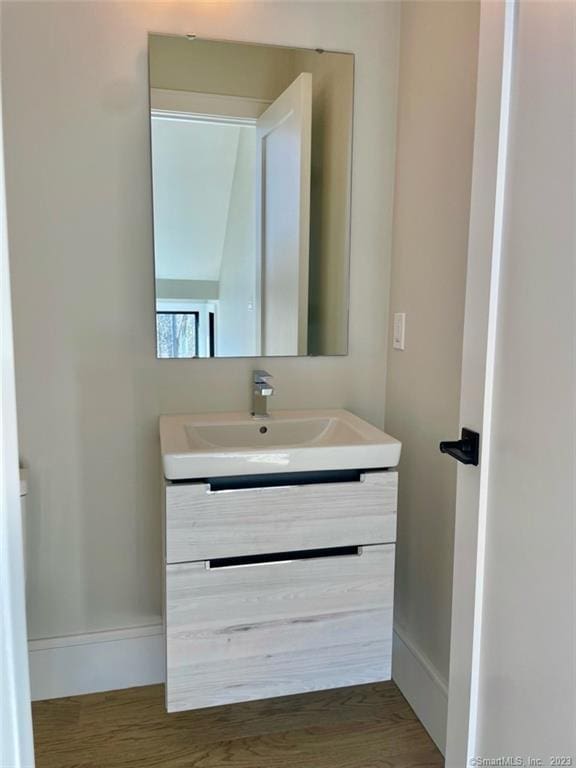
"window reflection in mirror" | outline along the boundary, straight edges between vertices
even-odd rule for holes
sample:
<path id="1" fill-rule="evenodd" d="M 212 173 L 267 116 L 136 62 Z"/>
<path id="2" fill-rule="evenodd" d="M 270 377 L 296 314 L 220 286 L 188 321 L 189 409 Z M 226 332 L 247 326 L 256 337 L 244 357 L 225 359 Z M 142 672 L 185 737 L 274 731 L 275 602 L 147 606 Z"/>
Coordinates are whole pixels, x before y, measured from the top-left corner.
<path id="1" fill-rule="evenodd" d="M 333 355 L 347 353 L 350 189 L 353 82 L 353 57 L 349 54 L 202 40 L 170 35 L 150 35 L 149 52 L 157 337 L 157 357 Z"/>

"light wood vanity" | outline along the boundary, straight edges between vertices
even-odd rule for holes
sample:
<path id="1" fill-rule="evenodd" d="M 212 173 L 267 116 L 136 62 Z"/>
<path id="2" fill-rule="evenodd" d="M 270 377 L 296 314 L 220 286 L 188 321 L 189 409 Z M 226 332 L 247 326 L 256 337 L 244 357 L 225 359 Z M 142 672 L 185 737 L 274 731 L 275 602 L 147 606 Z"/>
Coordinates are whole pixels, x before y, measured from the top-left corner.
<path id="1" fill-rule="evenodd" d="M 170 712 L 390 679 L 391 668 L 392 620 L 396 521 L 397 471 L 372 469 L 364 471 L 324 472 L 221 478 L 205 481 L 164 481 L 165 638 L 166 642 L 166 706 Z"/>

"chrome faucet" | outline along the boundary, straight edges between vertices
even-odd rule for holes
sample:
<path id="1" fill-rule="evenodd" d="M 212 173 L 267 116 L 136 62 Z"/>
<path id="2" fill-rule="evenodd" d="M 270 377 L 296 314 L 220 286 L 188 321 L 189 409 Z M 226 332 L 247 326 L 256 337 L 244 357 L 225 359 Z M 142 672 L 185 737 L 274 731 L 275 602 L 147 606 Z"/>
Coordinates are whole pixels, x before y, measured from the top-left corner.
<path id="1" fill-rule="evenodd" d="M 255 370 L 253 373 L 253 391 L 252 414 L 253 418 L 269 418 L 268 407 L 268 398 L 274 394 L 274 389 L 268 381 L 273 377 L 266 370 Z"/>

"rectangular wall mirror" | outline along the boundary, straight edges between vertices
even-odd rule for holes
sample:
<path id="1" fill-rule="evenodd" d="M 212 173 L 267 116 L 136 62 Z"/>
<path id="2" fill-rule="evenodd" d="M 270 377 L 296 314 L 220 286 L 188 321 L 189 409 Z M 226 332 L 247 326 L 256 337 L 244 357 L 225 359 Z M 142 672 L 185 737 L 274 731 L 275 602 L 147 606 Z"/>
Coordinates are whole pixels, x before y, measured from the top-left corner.
<path id="1" fill-rule="evenodd" d="M 150 107 L 152 160 L 157 346 L 158 358 L 250 357 L 347 354 L 348 336 L 349 249 L 354 60 L 353 54 L 199 39 L 194 36 L 149 35 Z"/>

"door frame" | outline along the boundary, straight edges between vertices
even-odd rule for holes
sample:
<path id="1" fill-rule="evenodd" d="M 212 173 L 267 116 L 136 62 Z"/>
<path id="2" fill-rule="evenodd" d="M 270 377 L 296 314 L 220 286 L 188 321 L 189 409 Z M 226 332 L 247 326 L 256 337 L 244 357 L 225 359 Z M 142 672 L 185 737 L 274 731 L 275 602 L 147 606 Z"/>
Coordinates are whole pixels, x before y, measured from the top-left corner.
<path id="1" fill-rule="evenodd" d="M 252 125 L 272 102 L 271 100 L 255 98 L 196 92 L 150 88 L 150 110 L 158 116 L 179 117 L 185 120 L 187 115 L 194 115 L 207 120 L 213 119 L 219 122 L 225 122 L 227 117 L 235 124 L 247 123 Z"/>
<path id="2" fill-rule="evenodd" d="M 267 307 L 266 282 L 265 277 L 267 269 L 266 234 L 268 230 L 266 205 L 267 189 L 266 184 L 268 159 L 266 151 L 267 139 L 275 131 L 293 118 L 300 120 L 298 139 L 298 168 L 299 172 L 298 207 L 298 279 L 296 304 L 298 308 L 296 346 L 296 355 L 305 356 L 308 351 L 310 227 L 311 203 L 313 90 L 311 73 L 301 72 L 275 99 L 256 121 L 256 255 L 259 304 L 258 310 L 260 351 L 263 355 L 266 343 Z"/>
<path id="3" fill-rule="evenodd" d="M 0 130 L 0 383 L 0 429 L 1 435 L 0 464 L 0 764 L 17 768 L 34 768 L 34 748 L 32 726 L 25 596 L 25 578 L 22 521 L 18 467 L 18 444 L 13 339 L 5 188 L 4 139 Z M 0 127 L 2 124 L 2 93 L 0 80 Z"/>
<path id="4" fill-rule="evenodd" d="M 463 768 L 476 753 L 483 607 L 483 593 L 486 558 L 485 550 L 488 502 L 493 399 L 501 260 L 505 210 L 512 78 L 515 55 L 515 36 L 518 6 L 517 0 L 481 0 L 476 112 L 466 291 L 461 391 L 460 424 L 481 433 L 480 463 L 478 468 L 459 465 L 457 477 L 450 663 L 446 750 L 446 768 Z"/>

